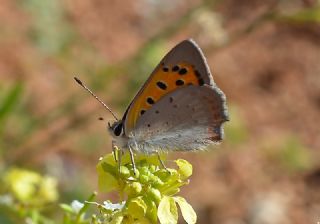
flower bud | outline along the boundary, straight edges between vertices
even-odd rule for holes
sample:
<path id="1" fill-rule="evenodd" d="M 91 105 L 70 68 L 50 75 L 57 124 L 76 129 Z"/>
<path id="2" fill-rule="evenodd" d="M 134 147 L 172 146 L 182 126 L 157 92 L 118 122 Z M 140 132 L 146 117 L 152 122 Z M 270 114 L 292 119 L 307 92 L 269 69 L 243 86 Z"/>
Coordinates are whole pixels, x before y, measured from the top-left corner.
<path id="1" fill-rule="evenodd" d="M 154 188 L 150 188 L 148 194 L 152 199 L 153 200 L 158 204 L 160 201 L 162 197 L 162 196 L 159 190 Z"/>

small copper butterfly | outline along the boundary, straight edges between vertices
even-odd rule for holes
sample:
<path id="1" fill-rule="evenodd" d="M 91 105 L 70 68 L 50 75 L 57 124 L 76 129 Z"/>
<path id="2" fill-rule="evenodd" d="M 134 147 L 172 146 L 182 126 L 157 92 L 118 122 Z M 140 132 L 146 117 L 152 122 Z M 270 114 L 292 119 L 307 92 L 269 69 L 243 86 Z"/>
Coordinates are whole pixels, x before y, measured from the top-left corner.
<path id="1" fill-rule="evenodd" d="M 201 50 L 193 40 L 189 39 L 183 41 L 177 45 L 163 58 L 134 98 L 128 107 L 121 120 L 118 120 L 108 107 L 93 94 L 79 79 L 75 78 L 78 83 L 84 87 L 112 113 L 116 120 L 113 124 L 109 125 L 109 130 L 113 138 L 113 145 L 118 147 L 123 151 L 128 149 L 134 167 L 134 161 L 133 152 L 151 154 L 163 151 L 194 151 L 201 150 L 213 143 L 217 143 L 221 141 L 223 137 L 223 123 L 228 120 L 228 116 L 226 102 L 226 98 L 223 92 L 218 88 L 214 82 L 205 58 Z"/>

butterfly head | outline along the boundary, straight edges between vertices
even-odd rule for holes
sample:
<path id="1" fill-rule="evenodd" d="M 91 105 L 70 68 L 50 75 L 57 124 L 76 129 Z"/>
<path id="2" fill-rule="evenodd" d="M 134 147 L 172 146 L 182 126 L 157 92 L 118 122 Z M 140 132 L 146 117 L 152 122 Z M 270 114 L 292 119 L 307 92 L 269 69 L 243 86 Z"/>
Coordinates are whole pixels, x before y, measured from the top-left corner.
<path id="1" fill-rule="evenodd" d="M 117 121 L 116 121 L 111 124 L 112 123 L 108 122 L 108 129 L 112 136 L 117 137 L 121 136 L 124 133 L 123 128 L 123 121 L 121 120 Z"/>

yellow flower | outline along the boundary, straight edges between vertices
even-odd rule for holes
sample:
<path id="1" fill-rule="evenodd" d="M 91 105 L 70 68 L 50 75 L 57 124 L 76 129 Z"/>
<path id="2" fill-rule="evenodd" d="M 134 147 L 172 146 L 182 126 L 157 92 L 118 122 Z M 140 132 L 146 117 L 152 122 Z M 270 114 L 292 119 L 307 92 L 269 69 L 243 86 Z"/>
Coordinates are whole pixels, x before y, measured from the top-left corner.
<path id="1" fill-rule="evenodd" d="M 6 186 L 8 191 L 20 202 L 27 204 L 34 205 L 38 205 L 56 201 L 58 199 L 57 182 L 53 177 L 43 176 L 35 172 L 29 170 L 17 168 L 12 168 L 5 174 L 4 179 L 4 183 Z"/>

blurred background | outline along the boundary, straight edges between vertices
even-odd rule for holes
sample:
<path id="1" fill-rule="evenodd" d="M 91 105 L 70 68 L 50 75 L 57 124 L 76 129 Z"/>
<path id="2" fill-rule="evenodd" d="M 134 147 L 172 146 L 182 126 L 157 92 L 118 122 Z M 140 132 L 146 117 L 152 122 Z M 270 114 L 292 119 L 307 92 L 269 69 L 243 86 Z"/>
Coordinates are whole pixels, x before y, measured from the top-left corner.
<path id="1" fill-rule="evenodd" d="M 131 99 L 166 52 L 183 39 L 193 38 L 204 51 L 216 82 L 226 95 L 231 121 L 225 124 L 225 140 L 221 145 L 212 147 L 208 152 L 170 154 L 169 159 L 184 158 L 193 164 L 194 172 L 189 185 L 183 188 L 182 195 L 192 204 L 198 215 L 199 223 L 246 224 L 268 224 L 315 223 L 320 222 L 320 122 L 320 2 L 315 0 L 240 0 L 211 1 L 205 0 L 144 0 L 130 1 L 102 0 L 80 1 L 60 0 L 1 0 L 0 9 L 0 169 L 2 174 L 16 168 L 23 168 L 54 177 L 58 183 L 59 197 L 58 202 L 69 203 L 74 199 L 85 200 L 97 187 L 96 165 L 100 156 L 111 152 L 111 140 L 106 130 L 106 121 L 112 120 L 111 115 L 73 81 L 73 76 L 77 75 L 121 117 Z M 116 199 L 115 195 L 100 195 L 100 200 L 109 198 Z M 57 216 L 58 211 L 51 211 L 51 216 Z M 0 223 L 10 223 L 5 217 Z"/>

